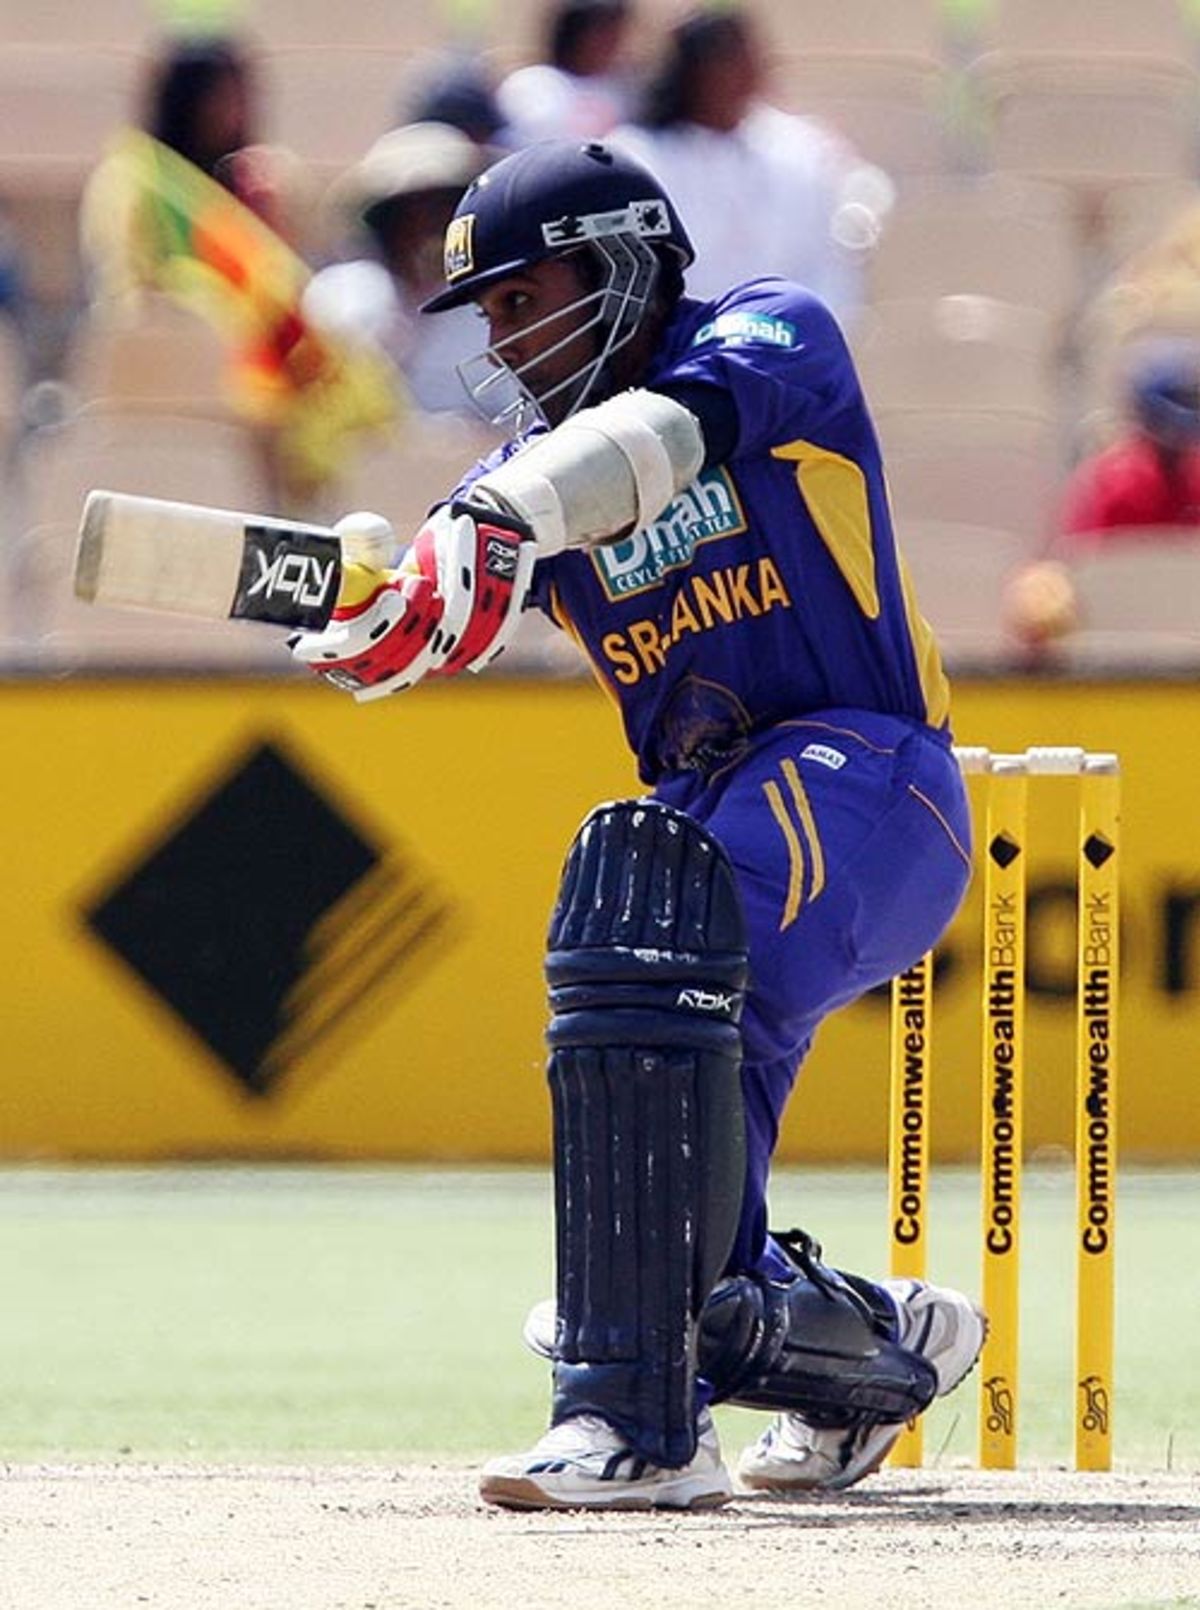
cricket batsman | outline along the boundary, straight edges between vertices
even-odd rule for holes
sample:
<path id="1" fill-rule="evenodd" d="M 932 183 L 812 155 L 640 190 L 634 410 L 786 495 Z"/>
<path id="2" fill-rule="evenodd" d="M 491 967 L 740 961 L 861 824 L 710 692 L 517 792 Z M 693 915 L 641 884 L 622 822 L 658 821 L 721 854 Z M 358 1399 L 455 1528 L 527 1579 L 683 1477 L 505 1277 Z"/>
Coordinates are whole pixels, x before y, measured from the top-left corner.
<path id="1" fill-rule="evenodd" d="M 514 428 L 504 446 L 468 471 L 390 570 L 347 589 L 329 626 L 293 639 L 293 653 L 322 677 L 365 701 L 491 662 L 511 638 L 524 608 L 540 608 L 574 638 L 618 710 L 646 792 L 595 807 L 570 845 L 548 934 L 548 1073 L 554 1124 L 556 1296 L 532 1311 L 525 1336 L 553 1362 L 551 1426 L 528 1450 L 490 1460 L 480 1478 L 485 1501 L 518 1509 L 700 1508 L 724 1503 L 734 1491 L 709 1410 L 724 1399 L 774 1415 L 737 1467 L 744 1486 L 775 1491 L 847 1488 L 879 1467 L 904 1424 L 966 1376 L 982 1347 L 986 1321 L 966 1295 L 913 1280 L 872 1280 L 831 1267 L 809 1235 L 768 1230 L 768 1174 L 781 1116 L 821 1020 L 913 963 L 937 942 L 961 901 L 970 871 L 970 820 L 950 737 L 948 683 L 895 542 L 876 434 L 846 344 L 830 311 L 799 285 L 764 276 L 700 303 L 684 291 L 693 248 L 670 199 L 646 169 L 605 144 L 554 141 L 511 153 L 484 172 L 463 194 L 445 237 L 445 288 L 425 306 L 429 314 L 473 302 L 487 326 L 488 344 L 462 377 L 482 407 Z"/>

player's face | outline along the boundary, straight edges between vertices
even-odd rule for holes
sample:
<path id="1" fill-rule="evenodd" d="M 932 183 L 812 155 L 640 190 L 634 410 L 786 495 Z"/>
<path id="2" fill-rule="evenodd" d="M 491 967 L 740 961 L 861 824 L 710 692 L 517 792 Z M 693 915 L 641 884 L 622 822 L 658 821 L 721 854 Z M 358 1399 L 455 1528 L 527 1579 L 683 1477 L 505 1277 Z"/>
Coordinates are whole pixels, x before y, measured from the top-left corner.
<path id="1" fill-rule="evenodd" d="M 567 258 L 548 258 L 483 290 L 476 299 L 479 310 L 488 324 L 491 349 L 541 404 L 550 425 L 559 422 L 570 410 L 578 389 L 570 383 L 592 363 L 598 349 L 594 299 L 577 263 Z"/>

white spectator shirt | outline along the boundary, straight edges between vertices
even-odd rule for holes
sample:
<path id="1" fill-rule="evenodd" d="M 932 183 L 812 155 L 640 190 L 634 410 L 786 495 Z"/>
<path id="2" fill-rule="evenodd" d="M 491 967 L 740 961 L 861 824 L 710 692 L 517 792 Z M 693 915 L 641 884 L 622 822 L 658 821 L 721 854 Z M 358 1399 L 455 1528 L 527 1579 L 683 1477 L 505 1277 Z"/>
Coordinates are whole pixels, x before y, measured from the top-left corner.
<path id="1" fill-rule="evenodd" d="M 515 148 L 551 138 L 597 139 L 605 136 L 628 113 L 629 99 L 624 80 L 610 75 L 577 75 L 545 63 L 518 68 L 502 80 L 497 89 L 497 104 L 504 123 L 505 142 Z"/>
<path id="2" fill-rule="evenodd" d="M 395 279 L 380 262 L 365 259 L 333 264 L 314 275 L 305 290 L 302 307 L 306 316 L 323 329 L 376 346 L 393 362 L 401 374 L 412 402 L 425 413 L 450 412 L 478 420 L 478 414 L 455 369 L 459 363 L 478 354 L 485 343 L 485 333 L 475 310 L 469 305 L 427 317 L 401 292 Z"/>
<path id="3" fill-rule="evenodd" d="M 817 122 L 759 102 L 733 132 L 721 132 L 687 123 L 656 129 L 625 123 L 608 137 L 646 165 L 660 181 L 675 204 L 696 250 L 696 261 L 687 274 L 688 293 L 705 300 L 750 277 L 777 273 L 808 288 L 824 301 L 844 325 L 852 323 L 863 303 L 863 257 L 835 238 L 835 224 L 854 193 L 853 179 L 869 168 L 834 132 Z"/>

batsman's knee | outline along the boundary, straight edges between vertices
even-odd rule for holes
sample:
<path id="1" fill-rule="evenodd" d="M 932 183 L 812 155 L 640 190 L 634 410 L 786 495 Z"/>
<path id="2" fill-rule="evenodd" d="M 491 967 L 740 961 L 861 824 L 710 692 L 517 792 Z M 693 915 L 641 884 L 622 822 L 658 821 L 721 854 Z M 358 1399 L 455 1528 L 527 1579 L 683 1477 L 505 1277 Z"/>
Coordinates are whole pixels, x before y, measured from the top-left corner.
<path id="1" fill-rule="evenodd" d="M 601 805 L 586 818 L 569 852 L 551 925 L 546 970 L 553 1014 L 549 1044 L 586 1043 L 596 1031 L 585 1015 L 596 1008 L 637 1014 L 621 1022 L 635 1038 L 674 1039 L 685 1023 L 698 1046 L 732 1043 L 740 1015 L 747 970 L 745 924 L 731 866 L 720 843 L 683 813 L 657 802 L 630 801 Z"/>

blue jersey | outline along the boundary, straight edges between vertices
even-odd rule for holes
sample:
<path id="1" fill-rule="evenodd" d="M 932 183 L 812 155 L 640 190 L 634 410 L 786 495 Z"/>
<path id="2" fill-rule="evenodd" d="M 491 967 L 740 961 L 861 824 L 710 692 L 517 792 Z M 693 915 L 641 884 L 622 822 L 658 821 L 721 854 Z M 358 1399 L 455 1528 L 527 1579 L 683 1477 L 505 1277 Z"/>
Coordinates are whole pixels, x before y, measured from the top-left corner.
<path id="1" fill-rule="evenodd" d="M 934 945 L 961 900 L 970 871 L 970 816 L 963 782 L 949 744 L 947 684 L 931 632 L 915 607 L 893 534 L 879 445 L 850 356 L 832 314 L 794 283 L 763 277 L 708 303 L 681 301 L 641 384 L 688 397 L 717 386 L 732 399 L 737 439 L 723 462 L 704 469 L 653 524 L 618 541 L 555 555 L 535 567 L 534 601 L 574 636 L 617 703 L 641 774 L 658 799 L 687 812 L 722 844 L 734 869 L 747 926 L 751 982 L 741 1020 L 747 1173 L 731 1267 L 772 1269 L 765 1188 L 782 1112 L 811 1039 L 828 1014 L 909 966 Z M 519 441 L 471 472 L 466 484 Z"/>
<path id="2" fill-rule="evenodd" d="M 749 281 L 707 304 L 685 299 L 677 306 L 642 384 L 652 389 L 697 384 L 720 387 L 733 397 L 738 423 L 736 446 L 726 462 L 704 469 L 653 524 L 616 542 L 539 561 L 532 599 L 577 640 L 602 684 L 616 699 L 643 781 L 654 783 L 678 771 L 708 771 L 742 754 L 756 735 L 778 723 L 830 708 L 870 710 L 942 729 L 948 724 L 948 689 L 932 634 L 914 604 L 893 532 L 878 442 L 843 335 L 829 311 L 804 289 L 775 277 Z"/>

